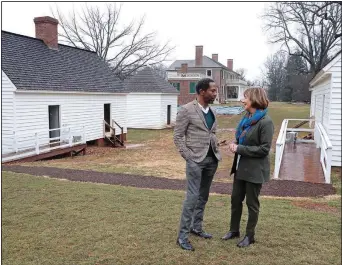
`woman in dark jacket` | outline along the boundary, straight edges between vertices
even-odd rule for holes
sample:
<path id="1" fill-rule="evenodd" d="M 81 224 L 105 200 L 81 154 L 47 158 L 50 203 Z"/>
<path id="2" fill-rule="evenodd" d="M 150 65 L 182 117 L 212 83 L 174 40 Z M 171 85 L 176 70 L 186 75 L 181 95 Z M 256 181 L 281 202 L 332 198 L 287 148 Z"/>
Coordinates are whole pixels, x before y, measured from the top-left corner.
<path id="1" fill-rule="evenodd" d="M 241 100 L 246 111 L 246 115 L 242 119 L 239 124 L 236 131 L 236 142 L 229 145 L 229 150 L 235 154 L 231 174 L 234 174 L 234 178 L 233 189 L 231 197 L 231 212 L 230 231 L 221 239 L 227 240 L 240 237 L 240 223 L 244 198 L 246 197 L 246 202 L 248 209 L 248 219 L 245 237 L 236 245 L 239 247 L 246 247 L 255 242 L 254 236 L 259 214 L 259 196 L 262 184 L 268 181 L 270 177 L 270 169 L 269 152 L 271 147 L 274 130 L 273 122 L 267 114 L 269 101 L 264 88 L 249 88 L 244 93 L 244 99 Z"/>

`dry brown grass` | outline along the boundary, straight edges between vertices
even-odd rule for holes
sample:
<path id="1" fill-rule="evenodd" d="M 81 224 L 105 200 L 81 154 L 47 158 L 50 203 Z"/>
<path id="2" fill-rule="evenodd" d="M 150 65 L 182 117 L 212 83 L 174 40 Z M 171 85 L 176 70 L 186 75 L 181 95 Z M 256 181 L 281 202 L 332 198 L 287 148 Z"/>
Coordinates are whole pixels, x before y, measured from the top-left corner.
<path id="1" fill-rule="evenodd" d="M 119 149 L 95 147 L 87 147 L 87 156 L 72 157 L 23 164 L 30 166 L 46 166 L 99 171 L 104 172 L 112 172 L 143 175 L 149 175 L 177 179 L 183 179 L 185 176 L 185 161 L 181 158 L 176 149 L 173 142 L 173 131 L 169 129 L 164 130 L 129 130 L 127 144 L 143 144 L 143 146 L 130 149 Z M 282 120 L 286 118 L 307 118 L 309 111 L 309 105 L 297 105 L 275 102 L 270 105 L 270 114 L 275 125 L 275 131 L 271 153 L 271 169 L 273 172 L 274 160 L 274 148 Z M 230 169 L 233 161 L 233 156 L 229 151 L 226 145 L 220 147 L 223 159 L 220 163 L 214 181 L 230 182 L 233 180 L 229 176 Z M 241 118 L 241 115 L 218 115 L 218 129 L 235 128 L 238 122 Z M 217 134 L 219 141 L 226 140 L 230 143 L 234 138 L 234 132 L 218 130 Z"/>
<path id="2" fill-rule="evenodd" d="M 327 203 L 321 203 L 305 201 L 293 201 L 292 204 L 293 205 L 297 207 L 311 210 L 320 212 L 331 213 L 338 215 L 340 214 L 340 209 L 336 207 L 328 205 Z"/>
<path id="3" fill-rule="evenodd" d="M 152 139 L 141 141 L 144 145 L 136 148 L 120 149 L 105 147 L 87 147 L 87 155 L 70 158 L 71 157 L 43 161 L 39 161 L 31 163 L 24 163 L 21 165 L 34 166 L 60 167 L 62 168 L 90 170 L 105 172 L 111 172 L 144 175 L 150 175 L 158 177 L 164 177 L 174 179 L 183 179 L 185 175 L 185 162 L 178 153 L 173 142 L 173 134 L 171 130 L 161 131 L 162 136 Z M 222 148 L 223 161 L 219 166 L 217 181 L 231 181 L 228 177 L 228 169 L 231 164 L 232 156 L 224 145 Z M 227 139 L 230 133 L 225 132 L 223 136 Z M 226 172 L 226 176 L 223 176 L 222 172 Z"/>

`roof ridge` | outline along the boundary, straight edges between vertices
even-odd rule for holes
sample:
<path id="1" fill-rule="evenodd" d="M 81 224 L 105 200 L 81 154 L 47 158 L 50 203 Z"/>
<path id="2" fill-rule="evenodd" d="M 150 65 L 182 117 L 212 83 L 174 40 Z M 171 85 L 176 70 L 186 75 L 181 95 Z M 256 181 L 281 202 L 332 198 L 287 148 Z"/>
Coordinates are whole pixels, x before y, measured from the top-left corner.
<path id="1" fill-rule="evenodd" d="M 43 42 L 43 40 L 33 37 L 29 36 L 16 33 L 7 31 L 5 30 L 1 30 L 2 33 L 5 33 L 16 36 L 26 38 L 33 40 L 40 41 L 38 42 Z M 58 43 L 58 45 L 66 47 L 75 49 L 88 52 L 95 53 L 97 52 L 92 51 L 77 47 L 71 46 L 64 44 Z"/>
<path id="2" fill-rule="evenodd" d="M 153 68 L 149 66 L 145 66 L 145 67 L 141 69 L 131 78 L 125 82 L 125 89 L 129 91 L 130 92 L 141 92 L 166 93 L 178 93 L 178 91 L 166 80 L 156 72 Z M 142 81 L 140 80 L 144 80 L 143 83 L 148 82 L 151 86 L 147 89 L 151 91 L 147 91 L 143 88 L 138 85 L 139 89 L 136 89 L 138 84 Z"/>
<path id="3" fill-rule="evenodd" d="M 152 75 L 157 84 L 161 91 L 165 90 L 167 89 L 165 89 L 161 86 L 160 82 L 164 82 L 165 84 L 167 83 L 168 88 L 174 88 L 169 82 L 165 80 L 157 73 L 156 72 L 153 68 L 149 67 L 148 67 L 152 73 Z"/>
<path id="4" fill-rule="evenodd" d="M 228 70 L 229 71 L 239 75 L 238 73 L 233 70 L 230 69 L 221 63 L 216 61 L 209 57 L 205 55 L 203 55 L 220 66 Z"/>

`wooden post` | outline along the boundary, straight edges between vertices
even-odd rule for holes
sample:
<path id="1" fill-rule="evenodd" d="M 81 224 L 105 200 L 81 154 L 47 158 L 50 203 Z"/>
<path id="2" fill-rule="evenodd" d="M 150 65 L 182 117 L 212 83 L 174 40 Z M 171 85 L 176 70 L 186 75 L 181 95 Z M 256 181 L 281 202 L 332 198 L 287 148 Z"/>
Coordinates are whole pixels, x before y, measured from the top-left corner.
<path id="1" fill-rule="evenodd" d="M 37 156 L 39 153 L 39 140 L 38 133 L 35 133 L 35 140 L 36 144 L 35 149 Z"/>
<path id="2" fill-rule="evenodd" d="M 16 153 L 18 152 L 18 148 L 17 143 L 16 134 L 14 130 L 13 133 L 13 143 L 14 149 Z"/>
<path id="3" fill-rule="evenodd" d="M 279 145 L 276 145 L 276 155 L 275 159 L 274 172 L 274 178 L 277 179 L 278 179 L 279 175 L 279 166 L 280 150 Z"/>
<path id="4" fill-rule="evenodd" d="M 326 183 L 330 184 L 331 182 L 331 168 L 332 152 L 332 148 L 327 148 L 326 152 L 327 156 L 326 161 Z"/>
<path id="5" fill-rule="evenodd" d="M 72 140 L 71 129 L 69 126 L 69 135 L 68 133 L 69 139 L 69 145 L 71 148 L 72 144 Z"/>
<path id="6" fill-rule="evenodd" d="M 85 126 L 82 126 L 82 142 L 85 143 L 86 143 L 85 134 Z"/>
<path id="7" fill-rule="evenodd" d="M 314 139 L 316 144 L 316 148 L 319 148 L 320 146 L 321 136 L 319 130 L 318 124 L 315 124 Z"/>

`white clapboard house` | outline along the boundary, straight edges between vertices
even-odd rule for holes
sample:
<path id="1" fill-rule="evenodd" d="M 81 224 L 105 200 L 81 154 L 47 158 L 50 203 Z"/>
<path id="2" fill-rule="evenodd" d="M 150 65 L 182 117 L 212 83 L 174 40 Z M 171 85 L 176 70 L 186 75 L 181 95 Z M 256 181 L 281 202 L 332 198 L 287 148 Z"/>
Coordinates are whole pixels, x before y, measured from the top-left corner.
<path id="1" fill-rule="evenodd" d="M 278 137 L 276 145 L 275 167 L 274 172 L 274 178 L 279 178 L 283 155 L 286 145 L 296 143 L 313 144 L 305 147 L 308 149 L 314 144 L 317 147 L 312 149 L 312 157 L 316 157 L 315 163 L 320 163 L 321 167 L 318 168 L 323 172 L 326 183 L 331 183 L 331 167 L 341 167 L 341 113 L 341 55 L 339 55 L 321 70 L 310 82 L 311 100 L 310 119 L 285 119 L 282 124 Z M 310 132 L 313 137 L 301 139 L 294 137 L 299 132 Z M 289 121 L 294 121 L 301 122 L 293 128 L 288 127 Z M 310 121 L 310 129 L 300 127 Z M 293 146 L 292 149 L 286 149 L 294 153 L 294 150 L 301 150 Z M 320 155 L 316 156 L 317 152 Z M 318 176 L 321 173 L 317 172 Z"/>
<path id="2" fill-rule="evenodd" d="M 127 128 L 152 129 L 161 129 L 169 127 L 175 123 L 177 112 L 177 99 L 179 93 L 175 87 L 171 85 L 168 81 L 164 79 L 149 67 L 145 67 L 145 68 L 136 73 L 134 76 L 125 82 L 125 88 L 128 93 L 127 98 Z"/>
<path id="3" fill-rule="evenodd" d="M 278 137 L 276 145 L 275 167 L 274 178 L 279 178 L 283 155 L 286 145 L 294 143 L 310 144 L 305 147 L 310 149 L 313 144 L 317 147 L 312 149 L 312 155 L 316 159 L 315 163 L 320 163 L 319 169 L 323 172 L 326 183 L 331 183 L 331 166 L 341 167 L 341 87 L 341 55 L 334 59 L 319 72 L 310 82 L 311 100 L 310 119 L 285 119 L 282 124 Z M 299 132 L 310 132 L 313 137 L 301 139 L 294 137 Z M 292 128 L 288 127 L 290 121 L 302 122 Z M 307 122 L 310 122 L 310 128 L 299 128 Z M 301 150 L 303 149 L 294 148 L 294 144 L 291 152 L 295 153 L 294 150 Z M 317 157 L 314 153 L 319 154 Z M 294 167 L 298 166 L 294 164 Z"/>
<path id="4" fill-rule="evenodd" d="M 58 44 L 57 20 L 50 17 L 34 18 L 36 38 L 29 37 L 3 31 L 1 36 L 2 54 L 2 72 L 2 162 L 4 162 L 31 156 L 71 147 L 91 141 L 97 141 L 101 144 L 107 138 L 118 139 L 121 145 L 127 131 L 126 104 L 126 93 L 122 82 L 114 76 L 108 65 L 93 52 L 64 45 Z M 120 139 L 114 135 L 120 135 Z"/>
<path id="5" fill-rule="evenodd" d="M 321 123 L 326 131 L 332 146 L 331 165 L 341 167 L 341 133 L 342 129 L 341 122 L 341 70 L 341 54 L 333 60 L 316 75 L 310 83 L 311 99 L 311 106 L 310 113 L 314 118 L 316 123 Z"/>

